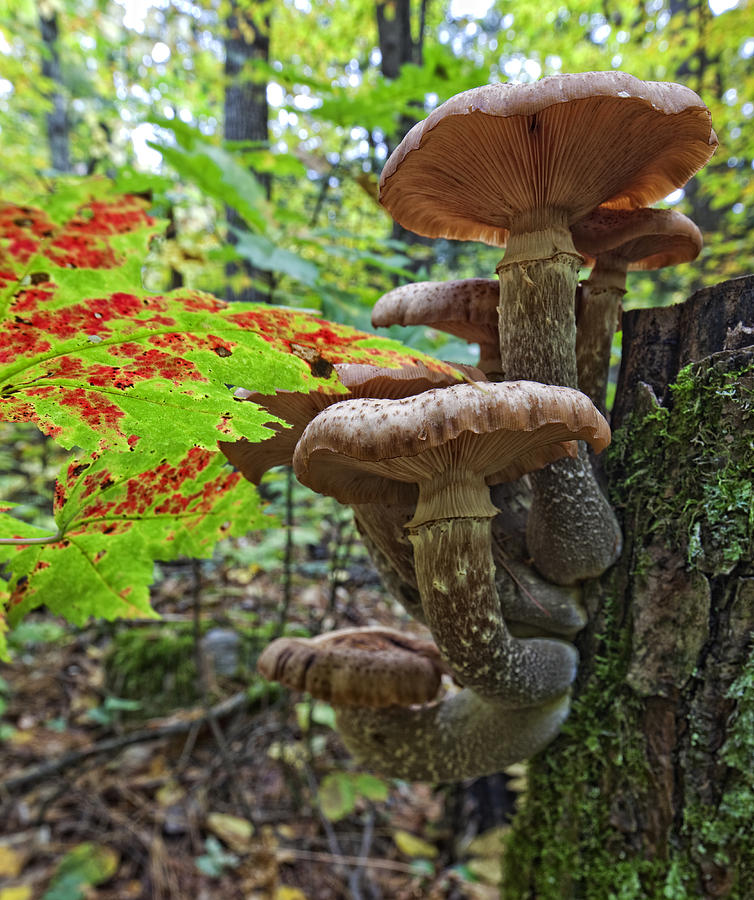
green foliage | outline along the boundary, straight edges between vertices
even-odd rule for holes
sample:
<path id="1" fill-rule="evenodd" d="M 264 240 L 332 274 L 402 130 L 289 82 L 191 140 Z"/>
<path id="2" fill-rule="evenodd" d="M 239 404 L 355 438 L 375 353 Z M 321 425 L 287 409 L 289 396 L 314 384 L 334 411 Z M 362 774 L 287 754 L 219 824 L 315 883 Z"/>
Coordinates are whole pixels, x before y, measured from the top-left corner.
<path id="1" fill-rule="evenodd" d="M 335 729 L 335 711 L 331 705 L 323 701 L 316 701 L 312 700 L 308 702 L 303 702 L 295 704 L 295 710 L 298 724 L 300 729 L 305 732 L 309 730 L 314 723 L 331 729 Z"/>
<path id="2" fill-rule="evenodd" d="M 334 772 L 325 776 L 320 783 L 318 793 L 318 802 L 324 816 L 331 821 L 338 821 L 354 812 L 360 797 L 377 802 L 386 800 L 388 793 L 388 785 L 380 779 L 372 775 L 360 773 Z"/>
<path id="3" fill-rule="evenodd" d="M 205 840 L 205 853 L 195 859 L 195 863 L 199 871 L 213 878 L 218 878 L 228 869 L 235 869 L 241 861 L 237 855 L 224 849 L 220 841 L 211 834 Z"/>
<path id="4" fill-rule="evenodd" d="M 41 900 L 84 900 L 91 888 L 110 879 L 117 870 L 119 862 L 118 854 L 108 846 L 86 842 L 76 846 L 63 856 L 48 888 Z"/>

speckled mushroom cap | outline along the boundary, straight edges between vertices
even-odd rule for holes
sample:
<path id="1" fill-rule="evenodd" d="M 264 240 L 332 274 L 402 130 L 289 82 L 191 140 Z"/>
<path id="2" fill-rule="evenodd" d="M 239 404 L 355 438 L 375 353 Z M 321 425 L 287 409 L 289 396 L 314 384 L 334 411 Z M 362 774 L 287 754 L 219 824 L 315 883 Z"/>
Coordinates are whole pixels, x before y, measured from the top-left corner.
<path id="1" fill-rule="evenodd" d="M 697 257 L 703 247 L 703 238 L 700 230 L 691 219 L 676 210 L 644 208 L 635 210 L 614 210 L 601 207 L 570 227 L 576 249 L 589 258 L 595 258 L 608 253 L 614 262 L 624 264 L 628 270 L 652 270 L 691 261 Z"/>
<path id="2" fill-rule="evenodd" d="M 356 399 L 338 403 L 319 414 L 307 427 L 297 445 L 293 463 L 299 481 L 344 503 L 407 502 L 404 483 L 417 484 L 421 508 L 416 511 L 422 522 L 437 518 L 495 514 L 487 490 L 485 509 L 478 509 L 466 494 L 465 486 L 477 483 L 481 475 L 489 484 L 513 479 L 568 454 L 576 455 L 576 440 L 587 440 L 597 453 L 609 443 L 610 427 L 586 396 L 573 389 L 531 382 L 480 383 L 457 385 L 399 400 Z M 443 491 L 443 502 L 432 500 L 437 489 Z"/>
<path id="3" fill-rule="evenodd" d="M 498 316 L 499 284 L 497 279 L 474 278 L 439 282 L 428 281 L 406 284 L 393 289 L 380 297 L 373 308 L 372 323 L 375 327 L 425 325 L 456 336 L 469 343 L 478 343 L 480 350 L 479 368 L 489 376 L 500 371 L 500 361 Z"/>
<path id="4" fill-rule="evenodd" d="M 278 432 L 262 442 L 254 443 L 245 440 L 218 443 L 220 449 L 231 463 L 252 483 L 258 484 L 266 471 L 277 465 L 290 465 L 297 442 L 307 424 L 323 409 L 348 397 L 404 397 L 434 388 L 454 383 L 450 376 L 427 368 L 421 364 L 392 369 L 363 364 L 336 364 L 335 368 L 341 382 L 349 391 L 340 393 L 316 391 L 305 393 L 280 391 L 272 395 L 266 395 L 240 388 L 234 394 L 238 398 L 255 402 L 277 417 L 289 423 L 289 428 L 274 422 L 269 425 Z M 478 380 L 484 377 L 480 370 L 467 366 L 458 366 L 458 379 Z"/>
<path id="5" fill-rule="evenodd" d="M 266 679 L 280 682 L 291 689 L 307 691 L 315 697 L 332 703 L 337 706 L 357 706 L 379 708 L 397 705 L 404 706 L 429 702 L 437 695 L 445 668 L 436 645 L 391 629 L 377 627 L 345 629 L 311 638 L 281 638 L 268 645 L 258 659 L 258 669 Z"/>
<path id="6" fill-rule="evenodd" d="M 457 336 L 470 342 L 482 342 L 491 336 L 497 344 L 499 284 L 497 279 L 474 278 L 439 282 L 428 281 L 406 284 L 393 289 L 380 297 L 373 308 L 372 323 L 375 327 L 422 325 L 427 325 Z"/>
<path id="7" fill-rule="evenodd" d="M 543 208 L 562 210 L 568 222 L 576 222 L 601 204 L 616 208 L 647 207 L 682 185 L 707 162 L 718 144 L 707 107 L 693 91 L 677 83 L 645 82 L 623 72 L 593 72 L 550 76 L 531 84 L 489 84 L 454 96 L 413 127 L 387 161 L 380 180 L 380 201 L 400 225 L 424 236 L 479 241 L 504 247 L 512 225 L 524 214 Z"/>

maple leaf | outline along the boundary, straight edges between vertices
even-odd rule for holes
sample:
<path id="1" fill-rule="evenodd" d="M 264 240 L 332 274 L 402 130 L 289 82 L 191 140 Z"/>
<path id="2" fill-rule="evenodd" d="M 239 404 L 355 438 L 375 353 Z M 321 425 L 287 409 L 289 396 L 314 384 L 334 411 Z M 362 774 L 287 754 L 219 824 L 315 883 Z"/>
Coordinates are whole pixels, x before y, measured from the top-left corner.
<path id="1" fill-rule="evenodd" d="M 275 521 L 262 514 L 257 492 L 247 489 L 235 490 L 241 476 L 226 466 L 221 453 L 193 448 L 175 463 L 162 458 L 145 471 L 134 456 L 119 453 L 95 454 L 71 462 L 57 482 L 53 512 L 58 531 L 52 535 L 7 515 L 0 515 L 1 538 L 33 538 L 38 543 L 0 544 L 0 555 L 10 575 L 8 617 L 13 626 L 28 611 L 41 605 L 81 626 L 91 616 L 112 618 L 155 615 L 149 603 L 149 586 L 153 580 L 155 559 L 169 561 L 183 555 L 199 558 L 210 557 L 218 539 L 273 525 Z"/>
<path id="2" fill-rule="evenodd" d="M 104 179 L 60 180 L 41 206 L 0 204 L 0 420 L 32 422 L 66 448 L 78 447 L 85 455 L 73 461 L 57 485 L 53 512 L 58 531 L 52 535 L 18 521 L 0 508 L 0 560 L 6 564 L 9 623 L 41 604 L 80 625 L 93 615 L 108 618 L 153 615 L 148 599 L 154 560 L 209 556 L 219 538 L 265 525 L 256 492 L 248 485 L 235 489 L 241 477 L 224 465 L 217 441 L 260 441 L 276 433 L 267 426 L 280 421 L 255 403 L 233 397 L 236 386 L 269 395 L 278 391 L 344 391 L 333 366 L 346 362 L 396 367 L 419 364 L 461 378 L 454 368 L 392 341 L 329 322 L 298 310 L 224 302 L 208 294 L 184 289 L 160 295 L 142 289 L 141 268 L 150 240 L 162 226 L 149 216 L 144 198 L 121 194 Z"/>
<path id="3" fill-rule="evenodd" d="M 4 285 L 0 311 L 0 419 L 32 422 L 66 448 L 134 450 L 145 453 L 154 449 L 174 459 L 193 445 L 214 450 L 219 439 L 260 441 L 269 435 L 270 415 L 255 404 L 235 402 L 230 387 L 240 386 L 264 393 L 332 389 L 338 383 L 332 367 L 335 362 L 361 362 L 391 367 L 421 362 L 429 368 L 452 372 L 452 368 L 420 353 L 409 353 L 396 342 L 335 324 L 297 310 L 226 303 L 206 293 L 182 289 L 161 295 L 143 291 L 132 267 L 142 260 L 155 229 L 140 198 L 113 196 L 98 188 L 96 201 L 91 180 L 75 191 L 69 183 L 54 207 L 55 217 L 33 207 L 0 207 L 0 239 L 6 243 L 0 255 L 0 285 Z"/>

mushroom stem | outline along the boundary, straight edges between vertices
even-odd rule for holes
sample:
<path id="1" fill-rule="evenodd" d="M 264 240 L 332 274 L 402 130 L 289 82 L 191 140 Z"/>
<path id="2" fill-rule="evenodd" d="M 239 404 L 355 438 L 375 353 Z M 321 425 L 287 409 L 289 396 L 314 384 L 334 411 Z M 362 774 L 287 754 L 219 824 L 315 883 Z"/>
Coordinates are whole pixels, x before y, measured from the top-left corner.
<path id="1" fill-rule="evenodd" d="M 576 675 L 578 654 L 572 646 L 554 638 L 514 638 L 505 623 L 495 581 L 495 568 L 491 550 L 491 518 L 469 517 L 465 518 L 443 518 L 409 527 L 414 550 L 417 579 L 426 621 L 443 657 L 461 684 L 488 698 L 494 698 L 501 707 L 523 707 L 546 701 L 565 692 Z"/>
<path id="2" fill-rule="evenodd" d="M 496 584 L 503 617 L 515 635 L 559 636 L 571 640 L 586 623 L 586 616 L 577 589 L 559 586 L 547 581 L 522 562 L 520 552 L 515 559 L 498 545 L 503 540 L 495 530 L 505 518 L 500 512 L 493 521 L 493 557 L 496 563 Z M 416 578 L 413 547 L 404 526 L 414 511 L 414 507 L 385 504 L 353 504 L 354 520 L 363 542 L 385 588 L 404 608 L 409 615 L 422 624 L 426 623 Z M 496 491 L 501 495 L 504 485 L 496 485 Z"/>
<path id="3" fill-rule="evenodd" d="M 613 511 L 598 486 L 584 447 L 580 444 L 579 458 L 559 460 L 530 476 L 534 487 L 533 499 L 527 526 L 527 546 L 537 568 L 544 577 L 560 585 L 572 585 L 582 580 L 598 577 L 618 558 L 622 549 L 622 535 Z"/>
<path id="4" fill-rule="evenodd" d="M 577 387 L 577 376 L 575 354 L 576 327 L 575 323 L 574 300 L 582 258 L 575 249 L 565 211 L 541 209 L 519 216 L 509 238 L 507 250 L 497 269 L 500 285 L 500 297 L 498 310 L 500 347 L 503 374 L 506 380 L 532 380 L 550 384 Z"/>
<path id="5" fill-rule="evenodd" d="M 581 258 L 575 249 L 567 227 L 555 217 L 555 224 L 551 231 L 538 230 L 532 235 L 515 235 L 513 244 L 499 265 L 500 289 L 499 325 L 502 366 L 506 379 L 525 379 L 572 387 L 578 384 L 576 354 L 575 295 Z M 567 585 L 599 575 L 616 561 L 622 545 L 622 537 L 614 514 L 598 485 L 586 455 L 581 451 L 578 458 L 559 461 L 531 475 L 534 495 L 527 532 L 528 548 L 538 570 L 547 578 L 558 584 Z M 545 258 L 548 246 L 553 248 L 552 256 Z M 553 554 L 553 540 L 558 548 Z"/>
<path id="6" fill-rule="evenodd" d="M 599 255 L 590 276 L 582 285 L 577 311 L 576 354 L 579 389 L 587 394 L 603 415 L 606 413 L 606 395 L 613 336 L 618 328 L 622 299 L 625 294 L 627 264 L 611 258 L 609 253 Z"/>
<path id="7" fill-rule="evenodd" d="M 483 699 L 468 688 L 431 705 L 369 709 L 361 707 L 341 707 L 337 709 L 337 727 L 347 747 L 357 760 L 389 777 L 437 782 L 454 781 L 494 773 L 513 763 L 530 757 L 545 747 L 557 734 L 569 711 L 569 695 L 565 694 L 541 706 L 509 710 L 493 700 Z"/>

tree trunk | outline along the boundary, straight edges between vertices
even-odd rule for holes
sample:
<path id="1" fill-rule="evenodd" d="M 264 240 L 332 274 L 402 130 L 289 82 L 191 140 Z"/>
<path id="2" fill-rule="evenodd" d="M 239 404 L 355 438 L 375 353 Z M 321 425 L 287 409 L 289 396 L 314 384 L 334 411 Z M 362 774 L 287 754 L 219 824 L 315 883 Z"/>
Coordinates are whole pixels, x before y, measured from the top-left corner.
<path id="1" fill-rule="evenodd" d="M 381 62 L 381 72 L 385 78 L 394 79 L 399 76 L 402 68 L 407 63 L 422 65 L 423 37 L 427 0 L 421 0 L 419 14 L 418 34 L 415 40 L 412 35 L 411 0 L 377 0 L 376 11 Z M 394 221 L 392 225 L 392 238 L 408 244 L 431 246 L 433 241 L 406 229 Z M 397 135 L 386 137 L 388 152 L 392 152 L 415 121 L 403 115 L 399 122 Z M 431 264 L 431 255 L 424 259 L 416 259 L 406 267 L 415 272 L 424 264 Z M 422 118 L 423 110 L 420 106 L 417 112 L 417 118 Z"/>
<path id="2" fill-rule="evenodd" d="M 582 659 L 572 713 L 562 735 L 531 764 L 531 782 L 526 807 L 516 821 L 505 855 L 505 900 L 584 898 L 754 898 L 754 656 L 751 652 L 754 604 L 754 275 L 699 291 L 682 306 L 631 312 L 624 316 L 623 361 L 614 416 L 614 436 L 607 467 L 615 508 L 622 514 L 626 544 L 621 560 L 598 582 L 586 586 L 591 620 L 579 643 Z"/>
<path id="3" fill-rule="evenodd" d="M 256 60 L 269 61 L 270 16 L 257 10 L 257 18 L 253 19 L 248 8 L 233 1 L 228 19 L 225 41 L 225 72 L 226 80 L 224 114 L 224 136 L 227 141 L 248 142 L 263 144 L 268 141 L 268 112 L 266 79 L 260 80 L 248 68 Z M 251 302 L 267 302 L 271 301 L 272 285 L 271 273 L 256 268 L 242 260 L 229 263 L 226 268 L 227 285 L 224 299 Z M 228 207 L 226 213 L 229 227 L 242 230 L 247 226 L 236 210 Z M 269 196 L 271 184 L 268 175 L 256 175 Z M 238 243 L 234 234 L 231 230 L 228 238 L 231 244 Z M 237 287 L 239 276 L 244 283 Z"/>
<path id="4" fill-rule="evenodd" d="M 71 171 L 69 147 L 69 123 L 64 92 L 56 88 L 47 96 L 53 106 L 46 116 L 51 168 L 58 173 L 66 173 Z M 58 22 L 57 13 L 53 11 L 48 14 L 40 12 L 39 18 L 40 30 L 43 43 L 42 75 L 62 88 L 62 79 L 58 47 Z"/>

